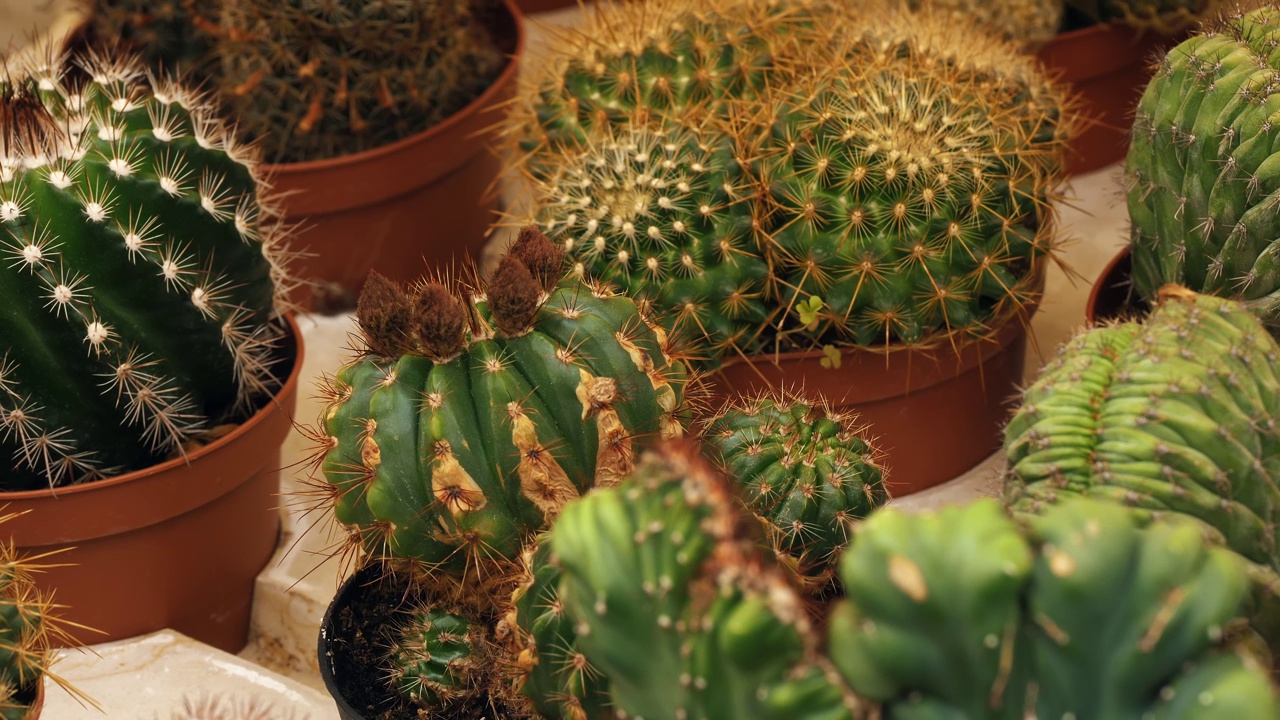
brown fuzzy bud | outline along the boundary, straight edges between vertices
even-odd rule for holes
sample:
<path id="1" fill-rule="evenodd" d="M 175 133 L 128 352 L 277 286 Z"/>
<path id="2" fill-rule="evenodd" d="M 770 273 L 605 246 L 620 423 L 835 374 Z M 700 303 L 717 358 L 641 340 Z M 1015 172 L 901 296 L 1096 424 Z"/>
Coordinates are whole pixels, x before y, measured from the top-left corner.
<path id="1" fill-rule="evenodd" d="M 545 292 L 550 293 L 563 276 L 563 267 L 566 256 L 565 250 L 545 236 L 536 226 L 529 225 L 521 229 L 515 242 L 509 250 L 509 254 L 515 256 L 528 268 Z"/>
<path id="2" fill-rule="evenodd" d="M 542 292 L 541 287 L 527 266 L 514 256 L 509 254 L 503 257 L 498 268 L 488 284 L 487 294 L 489 308 L 495 323 L 503 333 L 514 336 L 523 334 L 530 329 L 539 309 Z"/>
<path id="3" fill-rule="evenodd" d="M 404 354 L 409 351 L 413 309 L 406 294 L 398 284 L 375 271 L 370 271 L 362 289 L 357 308 L 357 321 L 369 349 L 375 354 L 385 357 L 392 357 Z"/>
<path id="4" fill-rule="evenodd" d="M 428 283 L 420 289 L 415 302 L 414 313 L 414 322 L 423 353 L 427 357 L 437 362 L 447 362 L 462 352 L 466 346 L 467 314 L 461 301 L 439 283 Z"/>

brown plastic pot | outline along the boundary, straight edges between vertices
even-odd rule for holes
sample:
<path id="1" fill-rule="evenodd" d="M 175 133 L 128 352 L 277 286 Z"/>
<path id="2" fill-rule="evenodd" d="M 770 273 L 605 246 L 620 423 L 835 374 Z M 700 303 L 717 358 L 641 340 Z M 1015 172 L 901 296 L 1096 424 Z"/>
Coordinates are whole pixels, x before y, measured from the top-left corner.
<path id="1" fill-rule="evenodd" d="M 788 353 L 728 361 L 714 376 L 714 391 L 720 400 L 767 391 L 795 390 L 825 398 L 834 409 L 855 411 L 884 453 L 890 493 L 899 497 L 924 490 L 964 474 L 1001 446 L 1003 426 L 1017 396 L 1025 361 L 1026 329 L 1036 308 L 1032 307 L 1003 325 L 989 340 L 969 343 L 954 349 L 948 344 L 926 349 L 897 348 L 886 351 L 866 347 L 844 351 L 839 369 L 822 368 L 822 351 Z"/>
<path id="2" fill-rule="evenodd" d="M 1090 325 L 1145 314 L 1150 308 L 1138 295 L 1132 283 L 1130 248 L 1125 247 L 1108 263 L 1092 287 L 1085 309 L 1086 322 Z"/>
<path id="3" fill-rule="evenodd" d="M 1078 109 L 1086 124 L 1071 144 L 1067 159 L 1067 173 L 1072 174 L 1089 172 L 1122 160 L 1127 151 L 1134 110 L 1151 77 L 1153 59 L 1180 41 L 1186 34 L 1171 36 L 1137 30 L 1120 23 L 1090 26 L 1061 33 L 1040 48 L 1037 57 L 1051 77 L 1069 85 L 1080 102 Z"/>
<path id="4" fill-rule="evenodd" d="M 279 494 L 280 448 L 291 427 L 303 350 L 299 328 L 290 317 L 292 367 L 283 386 L 272 401 L 227 435 L 181 458 L 108 479 L 59 489 L 0 493 L 0 504 L 7 512 L 22 513 L 4 525 L 20 555 L 59 552 L 49 563 L 58 565 L 33 576 L 38 588 L 54 594 L 62 618 L 106 633 L 79 639 L 96 642 L 121 639 L 170 628 L 231 653 L 246 646 L 254 579 L 275 551 L 279 533 Z"/>
<path id="5" fill-rule="evenodd" d="M 502 170 L 501 160 L 492 150 L 503 105 L 513 97 L 519 61 L 524 52 L 525 34 L 522 16 L 512 0 L 506 0 L 491 27 L 500 49 L 511 57 L 493 85 L 463 109 L 422 133 L 367 151 L 319 161 L 268 165 L 265 169 L 287 220 L 302 223 L 296 247 L 309 255 L 290 267 L 297 276 L 315 283 L 312 288 L 298 291 L 292 299 L 305 309 L 331 310 L 350 305 L 371 269 L 405 283 L 419 277 L 429 267 L 461 266 L 471 258 L 477 260 L 500 206 L 495 183 Z"/>

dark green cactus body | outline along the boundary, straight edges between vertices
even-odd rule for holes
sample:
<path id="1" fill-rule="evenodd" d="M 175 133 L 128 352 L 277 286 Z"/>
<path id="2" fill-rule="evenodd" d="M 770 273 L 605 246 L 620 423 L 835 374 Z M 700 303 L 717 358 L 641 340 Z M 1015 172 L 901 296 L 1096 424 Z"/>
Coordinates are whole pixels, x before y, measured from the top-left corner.
<path id="1" fill-rule="evenodd" d="M 1037 510 L 1071 495 L 1087 495 L 1125 504 L 1146 517 L 1173 512 L 1192 517 L 1214 529 L 1234 551 L 1261 565 L 1280 569 L 1280 542 L 1274 529 L 1280 521 L 1280 445 L 1275 419 L 1280 411 L 1280 377 L 1275 369 L 1280 350 L 1256 319 L 1234 302 L 1170 289 L 1162 303 L 1144 323 L 1128 323 L 1085 331 L 1069 342 L 1026 393 L 1023 402 L 1006 429 L 1005 450 L 1010 469 L 1005 493 L 1018 509 Z"/>
<path id="2" fill-rule="evenodd" d="M 402 630 L 400 640 L 392 650 L 392 682 L 401 694 L 424 707 L 435 707 L 452 697 L 470 690 L 470 678 L 476 665 L 485 661 L 481 650 L 484 639 L 476 636 L 479 631 L 467 618 L 456 611 L 432 607 L 425 607 L 416 611 Z"/>
<path id="3" fill-rule="evenodd" d="M 524 559 L 526 576 L 513 596 L 513 617 L 510 623 L 519 635 L 516 664 L 521 676 L 521 689 L 539 715 L 550 720 L 581 720 L 610 717 L 607 679 L 592 665 L 578 646 L 576 629 L 559 596 L 559 582 L 563 574 L 551 551 L 549 534 L 545 534 L 527 549 Z"/>
<path id="4" fill-rule="evenodd" d="M 647 324 L 632 301 L 570 281 L 544 296 L 528 329 L 513 334 L 495 328 L 488 303 L 482 298 L 470 307 L 472 329 L 453 357 L 433 359 L 416 354 L 388 357 L 369 356 L 344 367 L 337 375 L 322 423 L 331 443 L 322 465 L 327 480 L 336 487 L 336 517 L 364 536 L 365 544 L 375 555 L 414 559 L 429 566 L 465 569 L 479 560 L 516 559 L 528 537 L 551 521 L 566 502 L 593 487 L 615 483 L 633 467 L 635 448 L 646 439 L 681 435 L 684 366 L 665 355 L 665 335 Z"/>
<path id="5" fill-rule="evenodd" d="M 751 344 L 750 333 L 768 317 L 763 298 L 768 267 L 755 248 L 749 199 L 750 187 L 729 138 L 717 132 L 701 134 L 672 127 L 668 133 L 627 127 L 590 141 L 573 162 L 565 164 L 554 177 L 541 184 L 541 224 L 549 237 L 563 243 L 580 274 L 610 282 L 662 313 L 672 325 L 707 339 L 717 355 L 723 347 Z"/>
<path id="6" fill-rule="evenodd" d="M 92 81 L 74 90 L 61 84 L 53 69 L 34 81 L 0 79 L 0 99 L 13 114 L 0 167 L 0 255 L 0 305 L 7 309 L 0 320 L 0 454 L 11 460 L 4 487 L 14 489 L 64 484 L 145 467 L 175 453 L 182 443 L 215 424 L 239 419 L 279 383 L 271 374 L 275 344 L 282 333 L 275 320 L 276 241 L 258 224 L 259 197 L 252 159 L 193 96 L 179 87 L 150 81 L 128 61 L 92 60 L 85 64 Z"/>
<path id="7" fill-rule="evenodd" d="M 1191 38 L 1171 50 L 1162 61 L 1138 106 L 1127 164 L 1134 285 L 1148 299 L 1165 283 L 1179 283 L 1193 290 L 1241 300 L 1270 324 L 1280 323 L 1280 246 L 1275 239 L 1277 208 L 1273 198 L 1280 189 L 1280 162 L 1274 149 L 1280 129 L 1272 120 L 1280 105 L 1280 96 L 1271 85 L 1279 64 L 1272 51 L 1280 26 L 1280 9 L 1268 6 L 1233 18 Z"/>
<path id="8" fill-rule="evenodd" d="M 196 0 L 95 0 L 92 30 L 97 39 L 106 44 L 119 41 L 138 54 L 147 67 L 162 72 L 202 69 L 210 63 L 211 36 L 208 32 L 216 26 L 216 2 L 200 2 Z"/>
<path id="9" fill-rule="evenodd" d="M 834 562 L 850 539 L 853 522 L 861 519 L 888 500 L 883 473 L 871 444 L 859 434 L 865 429 L 856 427 L 851 416 L 835 413 L 800 399 L 760 397 L 729 407 L 708 421 L 702 434 L 708 455 L 743 486 L 746 504 L 763 522 L 771 543 L 785 563 L 793 563 L 800 576 L 820 587 L 834 574 Z"/>
<path id="10" fill-rule="evenodd" d="M 907 515 L 892 511 L 875 514 L 862 528 L 840 567 L 848 598 L 835 611 L 830 624 L 830 653 L 841 673 L 861 696 L 884 703 L 888 718 L 1132 718 L 1275 718 L 1280 708 L 1264 667 L 1235 640 L 1248 587 L 1244 563 L 1230 552 L 1206 546 L 1197 527 L 1184 521 L 1160 523 L 1139 530 L 1127 510 L 1107 503 L 1075 500 L 1034 519 L 1025 531 L 1004 515 L 995 501 L 983 500 L 966 507 L 947 508 L 934 515 Z"/>
<path id="11" fill-rule="evenodd" d="M 739 511 L 726 487 L 691 456 L 648 457 L 624 487 L 598 491 L 567 507 L 551 533 L 551 545 L 564 572 L 559 595 L 567 613 L 577 621 L 577 646 L 609 680 L 612 703 L 624 716 L 652 720 L 787 718 L 850 718 L 843 696 L 813 664 L 804 606 L 782 577 L 743 557 L 733 515 Z M 748 553 L 756 547 L 748 538 Z"/>

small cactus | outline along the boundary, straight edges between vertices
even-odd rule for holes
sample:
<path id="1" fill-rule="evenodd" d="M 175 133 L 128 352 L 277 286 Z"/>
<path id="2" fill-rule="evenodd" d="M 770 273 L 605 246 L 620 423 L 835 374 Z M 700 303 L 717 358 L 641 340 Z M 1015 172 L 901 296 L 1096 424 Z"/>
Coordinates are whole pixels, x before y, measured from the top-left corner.
<path id="1" fill-rule="evenodd" d="M 34 74 L 0 78 L 0 228 L 0 301 L 7 310 L 0 318 L 0 455 L 7 459 L 4 489 L 27 489 L 81 482 L 148 466 L 183 452 L 185 445 L 221 424 L 241 420 L 277 388 L 278 345 L 286 330 L 278 320 L 288 288 L 283 239 L 265 207 L 253 153 L 233 139 L 203 99 L 180 85 L 148 75 L 130 58 L 88 56 L 78 61 L 88 81 L 70 82 L 64 58 L 51 58 Z"/>
<path id="2" fill-rule="evenodd" d="M 429 605 L 414 610 L 400 631 L 398 642 L 390 649 L 391 681 L 400 694 L 415 704 L 426 708 L 441 707 L 460 695 L 474 691 L 473 678 L 482 674 L 486 664 L 493 661 L 484 654 L 491 645 L 481 625 L 472 623 L 462 611 Z"/>

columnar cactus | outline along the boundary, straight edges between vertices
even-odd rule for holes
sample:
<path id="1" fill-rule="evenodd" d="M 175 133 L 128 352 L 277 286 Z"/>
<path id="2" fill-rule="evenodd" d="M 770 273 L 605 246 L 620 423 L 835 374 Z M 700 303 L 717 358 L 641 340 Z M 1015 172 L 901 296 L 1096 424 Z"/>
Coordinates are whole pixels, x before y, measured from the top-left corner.
<path id="1" fill-rule="evenodd" d="M 685 368 L 666 353 L 666 333 L 650 325 L 632 301 L 574 279 L 561 281 L 564 253 L 534 229 L 528 229 L 503 259 L 484 290 L 463 298 L 439 282 L 425 282 L 407 292 L 375 274 L 365 285 L 357 315 L 367 347 L 363 356 L 340 370 L 329 386 L 319 458 L 338 520 L 350 527 L 373 556 L 409 560 L 425 568 L 457 573 L 480 571 L 517 558 L 526 540 L 556 517 L 564 504 L 593 487 L 614 484 L 634 466 L 636 451 L 646 439 L 682 435 Z"/>
<path id="2" fill-rule="evenodd" d="M 1005 430 L 1005 451 L 1010 470 L 1006 485 L 1007 499 L 1020 509 L 1035 511 L 1071 496 L 1086 495 L 1125 504 L 1144 517 L 1170 513 L 1188 515 L 1215 529 L 1230 547 L 1253 562 L 1280 570 L 1280 541 L 1275 530 L 1280 520 L 1280 378 L 1275 370 L 1280 350 L 1258 321 L 1237 303 L 1171 286 L 1162 291 L 1159 305 L 1144 323 L 1125 323 L 1086 330 L 1067 343 L 1025 394 L 1022 404 Z"/>
<path id="3" fill-rule="evenodd" d="M 1214 24 L 1167 52 L 1138 104 L 1126 168 L 1134 286 L 1144 296 L 1151 299 L 1164 283 L 1178 283 L 1196 291 L 1238 298 L 1270 324 L 1280 323 L 1280 245 L 1273 231 L 1278 212 L 1273 197 L 1280 189 L 1273 146 L 1280 133 L 1272 118 L 1278 96 L 1269 79 L 1280 69 L 1272 52 L 1275 33 L 1280 29 L 1280 9 L 1269 5 Z"/>
<path id="4" fill-rule="evenodd" d="M 835 562 L 851 538 L 853 523 L 888 501 L 883 468 L 879 465 L 877 452 L 864 435 L 867 429 L 854 425 L 854 418 L 798 397 L 764 395 L 736 401 L 706 421 L 700 435 L 708 456 L 743 487 L 744 501 L 765 526 L 766 534 L 780 561 L 794 570 L 801 581 L 815 589 L 822 590 L 835 573 Z"/>
<path id="5" fill-rule="evenodd" d="M 380 146 L 431 127 L 471 102 L 495 79 L 503 63 L 502 55 L 481 23 L 482 9 L 475 0 L 385 0 L 375 3 L 328 2 L 321 10 L 306 3 L 269 0 L 222 0 L 221 19 L 215 50 L 222 62 L 216 82 L 247 137 L 265 138 L 265 153 L 271 162 L 295 162 L 329 158 Z"/>
<path id="6" fill-rule="evenodd" d="M 0 455 L 7 459 L 4 489 L 23 489 L 76 483 L 147 466 L 183 452 L 184 445 L 221 423 L 238 421 L 278 386 L 275 350 L 284 328 L 277 321 L 279 299 L 286 291 L 281 238 L 264 216 L 253 153 L 233 139 L 202 99 L 181 86 L 147 76 L 132 60 L 93 56 L 80 62 L 89 79 L 82 84 L 65 81 L 62 59 L 51 59 L 36 75 L 0 77 L 0 223 L 5 235 L 0 247 L 0 381 Z"/>

